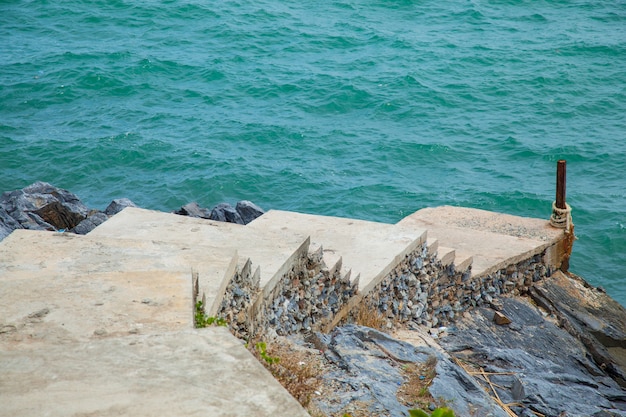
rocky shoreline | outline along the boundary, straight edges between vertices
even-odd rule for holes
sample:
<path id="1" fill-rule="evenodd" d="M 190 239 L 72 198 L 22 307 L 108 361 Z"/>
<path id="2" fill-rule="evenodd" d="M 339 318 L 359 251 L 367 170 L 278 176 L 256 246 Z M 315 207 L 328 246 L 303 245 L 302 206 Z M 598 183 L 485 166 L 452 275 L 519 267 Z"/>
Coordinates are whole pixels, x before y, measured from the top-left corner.
<path id="1" fill-rule="evenodd" d="M 282 372 L 298 374 L 300 369 L 314 363 L 320 372 L 302 382 L 300 389 L 317 381 L 306 402 L 313 416 L 406 416 L 408 408 L 447 404 L 460 416 L 626 416 L 626 310 L 598 288 L 594 288 L 576 275 L 544 267 L 540 256 L 532 257 L 483 277 L 471 278 L 469 272 L 442 265 L 425 245 L 416 249 L 363 299 L 356 297 L 355 283 L 340 273 L 340 266 L 327 267 L 318 251 L 302 257 L 297 268 L 285 275 L 277 290 L 256 306 L 257 316 L 247 318 L 259 281 L 249 265 L 245 265 L 228 287 L 219 315 L 227 320 L 233 333 L 245 339 L 253 335 L 270 346 L 281 347 L 279 356 L 288 363 L 287 347 L 300 354 L 296 368 Z M 124 208 L 136 205 L 129 199 L 116 199 L 103 211 L 87 208 L 75 194 L 40 181 L 23 189 L 3 193 L 0 197 L 0 241 L 15 229 L 55 230 L 86 234 Z M 180 215 L 245 224 L 262 215 L 264 211 L 249 201 L 239 201 L 234 208 L 225 202 L 209 209 L 192 202 L 173 212 Z M 338 327 L 331 319 L 344 309 L 346 313 Z M 354 299 L 371 314 L 361 315 Z M 279 373 L 276 364 L 268 364 L 271 371 Z"/>
<path id="2" fill-rule="evenodd" d="M 78 234 L 86 234 L 115 214 L 127 207 L 138 207 L 128 198 L 115 199 L 103 210 L 92 209 L 86 206 L 77 195 L 44 182 L 36 182 L 22 189 L 4 192 L 0 197 L 0 241 L 10 234 L 12 230 L 22 229 L 58 231 L 65 231 Z M 246 224 L 263 214 L 263 210 L 250 201 L 243 200 L 238 202 L 235 207 L 227 203 L 221 203 L 210 209 L 201 207 L 195 202 L 189 203 L 172 212 L 176 214 L 232 223 Z"/>

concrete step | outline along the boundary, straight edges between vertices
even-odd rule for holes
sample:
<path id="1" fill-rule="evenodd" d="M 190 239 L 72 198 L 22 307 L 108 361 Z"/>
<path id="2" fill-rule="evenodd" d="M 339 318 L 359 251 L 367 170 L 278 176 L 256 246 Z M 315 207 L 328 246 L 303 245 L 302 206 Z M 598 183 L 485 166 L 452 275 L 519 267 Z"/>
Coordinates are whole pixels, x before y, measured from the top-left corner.
<path id="1" fill-rule="evenodd" d="M 290 269 L 296 259 L 306 256 L 310 243 L 307 235 L 279 229 L 260 230 L 237 224 L 214 221 L 137 208 L 126 208 L 88 234 L 93 237 L 106 237 L 120 239 L 138 239 L 159 242 L 167 242 L 197 247 L 208 246 L 237 252 L 241 260 L 240 267 L 248 259 L 252 260 L 253 268 L 259 267 L 260 287 L 265 291 L 269 291 L 276 285 L 276 281 Z"/>
<path id="2" fill-rule="evenodd" d="M 469 208 L 442 206 L 442 207 L 422 209 L 401 220 L 398 224 L 407 227 L 426 228 L 432 238 L 436 238 L 443 245 L 457 249 L 457 258 L 472 259 L 472 276 L 484 276 L 540 253 L 559 242 L 563 235 L 562 229 L 552 228 L 547 220 L 527 218 Z M 463 262 L 457 261 L 456 270 L 461 270 L 460 266 Z M 555 263 L 558 256 L 553 256 Z"/>
<path id="3" fill-rule="evenodd" d="M 473 258 L 472 255 L 466 252 L 443 246 L 439 247 L 439 241 L 435 239 L 429 238 L 427 241 L 428 254 L 430 257 L 435 256 L 437 257 L 443 266 L 448 266 L 454 264 L 456 271 L 465 271 L 470 268 L 473 262 Z"/>
<path id="4" fill-rule="evenodd" d="M 456 254 L 455 249 L 450 248 L 443 246 L 439 246 L 439 247 L 436 253 L 438 258 L 442 264 L 442 265 L 447 266 L 454 264 L 455 258 L 456 258 Z"/>
<path id="5" fill-rule="evenodd" d="M 143 240 L 126 240 L 20 229 L 15 231 L 0 244 L 0 306 L 2 325 L 8 331 L 2 333 L 2 341 L 30 345 L 77 341 L 131 334 L 177 330 L 193 327 L 194 301 L 192 283 L 192 269 L 202 276 L 208 312 L 215 312 L 223 297 L 226 285 L 232 278 L 237 259 L 235 251 L 225 248 L 211 248 Z"/>
<path id="6" fill-rule="evenodd" d="M 50 416 L 54 417 L 77 416 L 208 416 L 223 417 L 238 416 L 265 417 L 282 416 L 305 417 L 310 416 L 298 403 L 225 327 L 204 328 L 109 338 L 99 338 L 80 343 L 50 344 L 28 349 L 9 350 L 4 347 L 0 352 L 0 385 L 2 389 L 2 403 L 0 416 Z"/>
<path id="7" fill-rule="evenodd" d="M 328 265 L 340 261 L 343 277 L 349 270 L 351 281 L 350 289 L 344 286 L 335 293 L 339 301 L 331 316 L 321 320 L 323 331 L 328 331 L 345 318 L 359 305 L 360 301 L 369 294 L 377 293 L 376 287 L 405 261 L 408 256 L 419 252 L 421 256 L 423 246 L 426 240 L 426 231 L 414 227 L 408 228 L 395 225 L 351 219 L 271 210 L 245 227 L 261 230 L 280 230 L 307 234 L 315 247 L 322 247 L 324 260 Z M 344 297 L 356 286 L 357 292 L 352 296 Z"/>
<path id="8" fill-rule="evenodd" d="M 324 257 L 331 264 L 341 258 L 344 271 L 350 270 L 352 279 L 357 280 L 359 292 L 367 293 L 399 263 L 408 254 L 418 249 L 426 240 L 426 233 L 423 228 L 409 227 L 337 217 L 314 215 L 275 210 L 271 210 L 250 223 L 245 227 L 266 233 L 270 231 L 289 233 L 298 233 L 310 236 L 312 245 L 323 247 Z"/>

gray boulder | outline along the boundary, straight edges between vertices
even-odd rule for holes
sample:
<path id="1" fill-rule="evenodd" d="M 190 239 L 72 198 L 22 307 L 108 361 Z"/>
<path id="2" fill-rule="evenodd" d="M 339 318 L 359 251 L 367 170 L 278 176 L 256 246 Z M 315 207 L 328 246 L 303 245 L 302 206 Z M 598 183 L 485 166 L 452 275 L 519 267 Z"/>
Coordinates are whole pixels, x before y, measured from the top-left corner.
<path id="1" fill-rule="evenodd" d="M 250 201 L 246 200 L 242 200 L 237 203 L 235 209 L 240 216 L 243 222 L 243 224 L 247 224 L 264 214 L 264 210 L 259 207 Z"/>
<path id="2" fill-rule="evenodd" d="M 104 212 L 107 216 L 112 216 L 123 210 L 124 208 L 129 207 L 138 207 L 130 199 L 126 198 L 119 198 L 121 199 L 116 199 L 111 202 L 107 207 Z"/>
<path id="3" fill-rule="evenodd" d="M 22 228 L 21 224 L 11 217 L 6 211 L 6 210 L 0 207 L 0 241 L 9 235 L 13 230 L 17 229 Z"/>
<path id="4" fill-rule="evenodd" d="M 78 234 L 84 235 L 90 232 L 109 218 L 105 213 L 101 212 L 96 212 L 89 216 L 78 224 L 76 227 L 71 230 L 71 232 Z"/>
<path id="5" fill-rule="evenodd" d="M 0 241 L 1 241 L 9 235 L 14 229 L 9 228 L 9 227 L 4 224 L 0 223 Z"/>
<path id="6" fill-rule="evenodd" d="M 189 203 L 174 211 L 175 214 L 183 215 L 192 217 L 208 219 L 216 221 L 235 223 L 245 225 L 263 214 L 265 211 L 250 201 L 246 200 L 237 201 L 236 208 L 227 203 L 221 203 L 217 205 L 210 210 L 199 206 L 196 202 Z"/>
<path id="7" fill-rule="evenodd" d="M 40 230 L 48 230 L 71 229 L 75 227 L 88 216 L 89 210 L 76 195 L 66 190 L 58 188 L 44 182 L 37 182 L 22 189 L 3 193 L 0 197 L 0 208 L 17 223 L 7 220 L 3 215 L 3 229 L 9 229 L 14 230 L 18 223 L 21 228 Z"/>
<path id="8" fill-rule="evenodd" d="M 183 206 L 178 210 L 174 211 L 175 215 L 176 214 L 193 217 L 198 218 L 211 219 L 211 211 L 205 208 L 200 207 L 197 202 L 192 202 Z"/>
<path id="9" fill-rule="evenodd" d="M 241 216 L 234 207 L 227 203 L 220 203 L 212 209 L 210 216 L 211 220 L 241 224 L 245 224 Z"/>

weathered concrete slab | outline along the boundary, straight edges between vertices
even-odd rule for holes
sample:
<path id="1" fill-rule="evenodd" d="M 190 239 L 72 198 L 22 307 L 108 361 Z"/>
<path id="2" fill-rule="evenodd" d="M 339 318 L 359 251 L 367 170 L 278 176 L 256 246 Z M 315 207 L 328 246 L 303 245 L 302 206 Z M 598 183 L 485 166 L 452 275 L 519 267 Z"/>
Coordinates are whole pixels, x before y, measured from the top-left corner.
<path id="1" fill-rule="evenodd" d="M 236 416 L 267 417 L 274 416 L 309 417 L 299 405 L 226 328 L 210 328 L 92 340 L 82 343 L 42 346 L 35 349 L 12 351 L 0 350 L 0 416 L 49 416 L 53 417 L 82 416 L 199 416 L 232 417 Z"/>
<path id="2" fill-rule="evenodd" d="M 420 219 L 434 223 L 434 224 L 489 232 L 497 234 L 526 238 L 539 241 L 551 241 L 563 234 L 563 229 L 558 229 L 549 225 L 549 220 L 524 217 L 472 208 L 449 206 L 423 208 L 406 217 Z"/>
<path id="3" fill-rule="evenodd" d="M 418 249 L 426 241 L 426 233 L 424 228 L 398 226 L 389 224 L 344 218 L 314 215 L 275 210 L 271 210 L 247 225 L 248 228 L 267 232 L 271 230 L 287 233 L 299 233 L 309 235 L 311 240 L 311 244 L 316 246 L 321 245 L 325 253 L 338 254 L 342 259 L 344 268 L 352 269 L 351 278 L 359 277 L 359 292 L 367 293 L 398 264 L 403 260 L 406 255 Z"/>
<path id="4" fill-rule="evenodd" d="M 439 240 L 440 244 L 456 249 L 457 251 L 473 258 L 472 269 L 472 276 L 485 275 L 543 252 L 547 248 L 557 245 L 563 238 L 563 230 L 551 227 L 548 220 L 521 217 L 475 209 L 459 207 L 444 206 L 440 207 L 422 209 L 401 220 L 398 225 L 427 229 L 430 236 Z M 548 264 L 561 258 L 555 255 L 548 259 Z"/>
<path id="5" fill-rule="evenodd" d="M 241 259 L 250 259 L 254 265 L 260 267 L 260 284 L 262 288 L 278 278 L 290 267 L 294 259 L 307 253 L 309 242 L 306 235 L 280 229 L 258 230 L 232 223 L 220 222 L 143 209 L 128 207 L 89 233 L 93 237 L 108 237 L 122 239 L 136 239 L 185 244 L 191 246 L 208 246 L 236 250 Z"/>
<path id="6" fill-rule="evenodd" d="M 226 281 L 230 278 L 224 276 L 233 262 L 233 252 L 229 250 L 196 248 L 150 241 L 120 240 L 44 231 L 16 230 L 0 244 L 0 348 L 11 349 L 53 343 L 62 343 L 139 333 L 189 328 L 193 326 L 192 268 L 204 277 L 207 302 L 210 306 L 221 302 Z"/>

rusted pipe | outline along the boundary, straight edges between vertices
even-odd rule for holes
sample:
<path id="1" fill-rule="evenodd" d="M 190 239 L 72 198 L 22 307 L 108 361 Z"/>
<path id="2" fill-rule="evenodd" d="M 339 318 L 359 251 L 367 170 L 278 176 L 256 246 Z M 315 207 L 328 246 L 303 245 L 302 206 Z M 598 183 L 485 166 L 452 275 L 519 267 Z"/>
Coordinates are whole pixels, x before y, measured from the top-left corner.
<path id="1" fill-rule="evenodd" d="M 557 163 L 556 191 L 556 207 L 560 209 L 566 209 L 566 160 L 559 160 Z"/>

